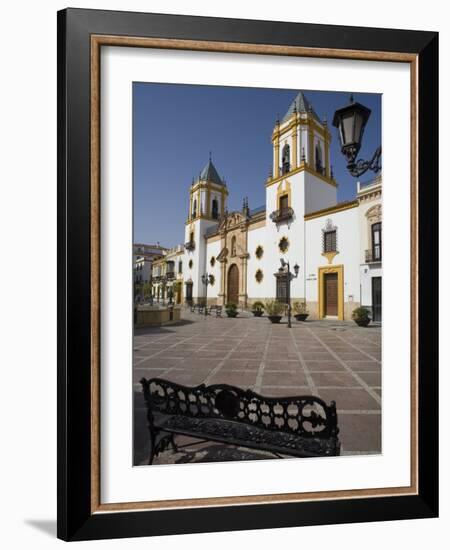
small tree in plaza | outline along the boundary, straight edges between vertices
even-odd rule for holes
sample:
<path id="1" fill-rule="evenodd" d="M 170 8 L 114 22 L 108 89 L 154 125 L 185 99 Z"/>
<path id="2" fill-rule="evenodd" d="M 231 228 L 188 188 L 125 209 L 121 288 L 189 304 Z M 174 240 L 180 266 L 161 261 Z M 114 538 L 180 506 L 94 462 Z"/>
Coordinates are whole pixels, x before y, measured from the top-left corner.
<path id="1" fill-rule="evenodd" d="M 284 311 L 285 305 L 277 300 L 267 300 L 264 306 L 268 317 L 271 323 L 279 323 L 281 320 Z"/>
<path id="2" fill-rule="evenodd" d="M 237 309 L 237 305 L 233 303 L 227 303 L 225 306 L 225 310 L 228 317 L 237 317 L 238 313 Z"/>
<path id="3" fill-rule="evenodd" d="M 368 309 L 363 307 L 359 307 L 352 311 L 352 318 L 356 323 L 358 326 L 367 327 L 371 320 L 370 315 L 370 313 Z"/>
<path id="4" fill-rule="evenodd" d="M 151 295 L 152 289 L 151 284 L 147 282 L 143 284 L 142 289 L 142 294 L 144 298 L 144 299 L 148 299 Z"/>
<path id="5" fill-rule="evenodd" d="M 255 301 L 252 305 L 252 312 L 254 316 L 258 317 L 262 316 L 263 313 L 265 308 L 264 303 L 260 301 Z"/>

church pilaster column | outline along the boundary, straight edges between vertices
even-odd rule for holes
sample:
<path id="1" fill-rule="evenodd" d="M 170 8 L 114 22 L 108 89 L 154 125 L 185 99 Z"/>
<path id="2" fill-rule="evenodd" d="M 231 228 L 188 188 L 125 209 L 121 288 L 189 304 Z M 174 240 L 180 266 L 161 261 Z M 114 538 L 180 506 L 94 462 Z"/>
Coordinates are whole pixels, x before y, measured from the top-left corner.
<path id="1" fill-rule="evenodd" d="M 208 185 L 206 196 L 206 203 L 207 201 L 206 208 L 206 213 L 207 217 L 211 217 L 211 199 L 210 188 Z"/>
<path id="2" fill-rule="evenodd" d="M 295 122 L 293 130 L 292 139 L 292 165 L 293 169 L 296 169 L 298 165 L 298 128 L 297 117 L 298 115 L 296 113 L 295 118 Z"/>
<path id="3" fill-rule="evenodd" d="M 324 135 L 324 139 L 325 159 L 325 173 L 326 177 L 330 177 L 330 173 L 329 152 L 329 135 L 327 130 L 326 130 Z"/>
<path id="4" fill-rule="evenodd" d="M 247 258 L 246 256 L 241 258 L 241 276 L 240 295 L 239 293 L 240 300 L 243 304 L 243 307 L 246 308 L 247 306 Z"/>
<path id="5" fill-rule="evenodd" d="M 307 121 L 309 122 L 308 127 L 308 154 L 307 156 L 308 160 L 307 160 L 310 167 L 310 168 L 314 167 L 314 137 L 313 122 L 311 118 Z"/>
<path id="6" fill-rule="evenodd" d="M 228 260 L 224 259 L 220 261 L 221 271 L 221 291 L 219 295 L 221 299 L 221 305 L 225 306 L 226 302 L 226 275 L 227 261 Z"/>
<path id="7" fill-rule="evenodd" d="M 280 173 L 279 172 L 279 151 L 280 147 L 279 138 L 279 134 L 277 133 L 274 139 L 274 157 L 273 161 L 274 163 L 273 170 L 273 174 L 274 178 L 275 178 L 279 177 Z"/>

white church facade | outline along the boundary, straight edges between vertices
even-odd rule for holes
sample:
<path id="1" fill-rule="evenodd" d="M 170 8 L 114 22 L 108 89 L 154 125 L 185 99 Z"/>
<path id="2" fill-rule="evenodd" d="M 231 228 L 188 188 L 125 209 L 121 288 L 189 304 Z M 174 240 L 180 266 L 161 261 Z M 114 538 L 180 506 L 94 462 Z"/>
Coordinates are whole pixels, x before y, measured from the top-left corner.
<path id="1" fill-rule="evenodd" d="M 331 135 L 326 122 L 320 120 L 303 92 L 299 92 L 281 121 L 277 121 L 272 134 L 273 154 L 273 169 L 265 183 L 266 205 L 250 210 L 246 198 L 241 211 L 229 212 L 227 208 L 228 190 L 226 183 L 219 175 L 211 159 L 189 189 L 189 214 L 185 225 L 184 252 L 179 258 L 183 273 L 177 275 L 177 302 L 205 302 L 224 305 L 232 301 L 243 308 L 250 308 L 253 302 L 277 299 L 283 302 L 286 298 L 286 278 L 280 270 L 280 258 L 299 266 L 298 276 L 291 281 L 291 301 L 305 301 L 311 318 L 350 319 L 352 311 L 360 305 L 370 308 L 374 321 L 381 320 L 382 244 L 382 180 L 380 175 L 364 187 L 358 182 L 354 200 L 337 202 L 337 185 L 332 172 L 330 154 Z M 161 295 L 160 281 L 155 277 L 153 295 Z M 210 285 L 204 285 L 202 275 L 212 275 Z"/>

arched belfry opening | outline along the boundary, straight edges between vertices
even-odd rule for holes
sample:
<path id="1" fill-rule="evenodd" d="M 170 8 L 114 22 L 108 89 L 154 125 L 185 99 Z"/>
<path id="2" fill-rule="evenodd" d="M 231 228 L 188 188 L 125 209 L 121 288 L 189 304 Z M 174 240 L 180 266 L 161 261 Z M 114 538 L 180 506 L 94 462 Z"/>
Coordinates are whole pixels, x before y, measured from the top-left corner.
<path id="1" fill-rule="evenodd" d="M 282 174 L 287 174 L 290 170 L 290 148 L 288 144 L 285 144 L 282 150 Z"/>
<path id="2" fill-rule="evenodd" d="M 215 197 L 212 201 L 212 209 L 211 214 L 213 219 L 218 219 L 219 215 L 219 203 L 217 199 Z"/>
<path id="3" fill-rule="evenodd" d="M 323 160 L 322 149 L 320 144 L 319 141 L 316 145 L 315 150 L 315 168 L 316 172 L 321 173 L 323 173 L 324 168 L 323 164 Z"/>

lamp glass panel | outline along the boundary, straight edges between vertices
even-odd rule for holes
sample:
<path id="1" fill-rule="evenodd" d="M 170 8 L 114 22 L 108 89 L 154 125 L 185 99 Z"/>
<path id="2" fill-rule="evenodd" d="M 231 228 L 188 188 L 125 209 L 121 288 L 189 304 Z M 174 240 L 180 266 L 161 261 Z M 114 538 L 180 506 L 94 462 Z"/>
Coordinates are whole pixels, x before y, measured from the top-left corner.
<path id="1" fill-rule="evenodd" d="M 364 121 L 364 115 L 360 112 L 357 111 L 355 114 L 354 131 L 354 139 L 355 143 L 360 143 L 362 138 L 363 125 Z"/>
<path id="2" fill-rule="evenodd" d="M 341 123 L 342 145 L 344 146 L 350 144 L 355 143 L 354 134 L 354 113 L 347 113 L 342 116 Z"/>

